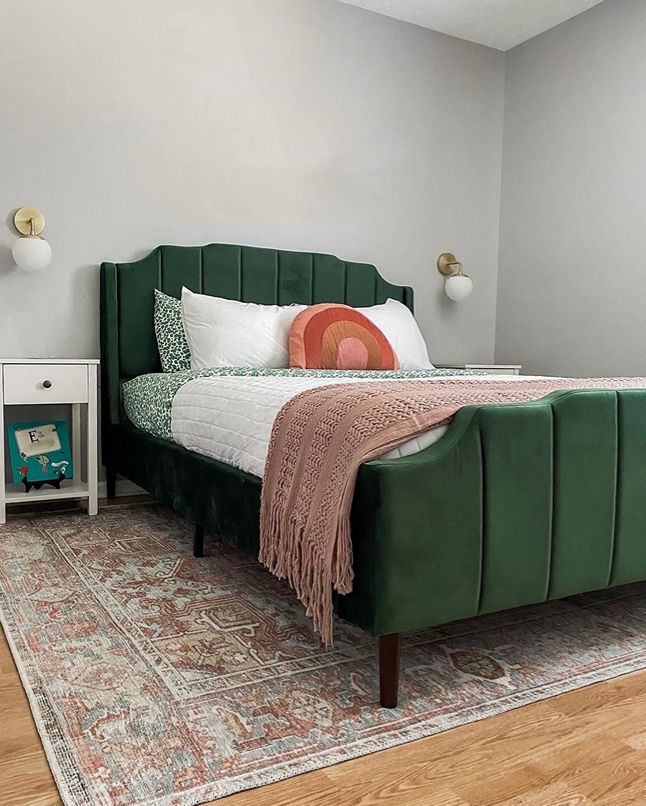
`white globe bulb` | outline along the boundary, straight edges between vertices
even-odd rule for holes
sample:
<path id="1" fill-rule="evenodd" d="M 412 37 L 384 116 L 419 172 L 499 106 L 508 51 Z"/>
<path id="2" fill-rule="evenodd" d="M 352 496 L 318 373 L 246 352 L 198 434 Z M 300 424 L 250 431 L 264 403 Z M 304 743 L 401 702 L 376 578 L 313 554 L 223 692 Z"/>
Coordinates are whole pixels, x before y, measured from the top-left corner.
<path id="1" fill-rule="evenodd" d="M 25 270 L 39 270 L 45 267 L 51 262 L 52 256 L 52 251 L 48 242 L 39 237 L 21 237 L 15 243 L 12 249 L 12 255 L 15 262 L 19 267 Z"/>
<path id="2" fill-rule="evenodd" d="M 447 278 L 445 282 L 445 293 L 453 301 L 459 302 L 470 296 L 473 291 L 473 282 L 468 275 L 461 274 L 457 274 Z"/>

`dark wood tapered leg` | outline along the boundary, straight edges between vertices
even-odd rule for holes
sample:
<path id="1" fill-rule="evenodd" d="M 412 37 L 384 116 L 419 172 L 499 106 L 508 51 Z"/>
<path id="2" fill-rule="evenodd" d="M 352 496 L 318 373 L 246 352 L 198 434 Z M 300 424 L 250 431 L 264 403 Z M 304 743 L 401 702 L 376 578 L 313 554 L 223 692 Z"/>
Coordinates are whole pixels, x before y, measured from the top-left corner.
<path id="1" fill-rule="evenodd" d="M 116 495 L 116 470 L 112 467 L 108 465 L 106 468 L 106 486 L 107 490 L 106 493 L 108 499 L 115 499 Z"/>
<path id="2" fill-rule="evenodd" d="M 380 702 L 382 708 L 396 708 L 398 703 L 398 697 L 401 647 L 401 633 L 395 633 L 379 637 L 379 665 L 380 687 Z"/>
<path id="3" fill-rule="evenodd" d="M 201 525 L 196 523 L 194 530 L 193 555 L 199 558 L 204 556 L 204 529 Z"/>

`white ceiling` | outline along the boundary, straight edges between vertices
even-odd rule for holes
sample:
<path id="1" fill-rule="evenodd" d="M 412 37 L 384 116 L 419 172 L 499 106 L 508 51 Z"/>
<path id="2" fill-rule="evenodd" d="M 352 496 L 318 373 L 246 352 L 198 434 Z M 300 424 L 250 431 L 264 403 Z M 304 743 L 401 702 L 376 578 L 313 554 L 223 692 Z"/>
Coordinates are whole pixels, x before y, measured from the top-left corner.
<path id="1" fill-rule="evenodd" d="M 602 2 L 602 0 L 340 0 L 346 3 L 504 51 L 529 39 Z"/>

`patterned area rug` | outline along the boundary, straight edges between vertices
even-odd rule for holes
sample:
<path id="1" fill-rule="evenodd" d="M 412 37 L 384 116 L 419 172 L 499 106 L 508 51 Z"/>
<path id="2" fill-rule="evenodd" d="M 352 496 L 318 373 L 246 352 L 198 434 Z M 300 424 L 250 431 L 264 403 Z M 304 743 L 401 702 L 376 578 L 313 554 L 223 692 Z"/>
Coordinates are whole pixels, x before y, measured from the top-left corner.
<path id="1" fill-rule="evenodd" d="M 207 559 L 191 558 L 191 526 L 161 506 L 108 508 L 92 521 L 82 513 L 13 520 L 0 529 L 0 613 L 58 786 L 65 804 L 189 806 L 436 733 L 549 696 L 646 667 L 646 586 L 635 586 L 463 622 L 408 637 L 404 647 L 401 709 L 379 709 L 375 641 L 350 625 L 336 623 L 334 650 L 323 650 L 291 592 L 253 561 L 213 540 Z"/>

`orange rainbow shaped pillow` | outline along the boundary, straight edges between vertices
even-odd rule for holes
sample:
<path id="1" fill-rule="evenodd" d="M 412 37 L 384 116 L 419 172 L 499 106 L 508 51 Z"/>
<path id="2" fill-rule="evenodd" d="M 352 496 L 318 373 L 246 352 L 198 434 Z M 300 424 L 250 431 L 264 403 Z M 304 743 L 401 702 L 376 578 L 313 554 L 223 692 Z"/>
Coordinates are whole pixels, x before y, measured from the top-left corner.
<path id="1" fill-rule="evenodd" d="M 298 314 L 292 323 L 289 335 L 289 364 L 291 368 L 359 370 L 391 370 L 399 368 L 399 362 L 389 342 L 380 329 L 365 316 L 354 308 L 341 304 L 324 303 L 312 306 Z"/>

